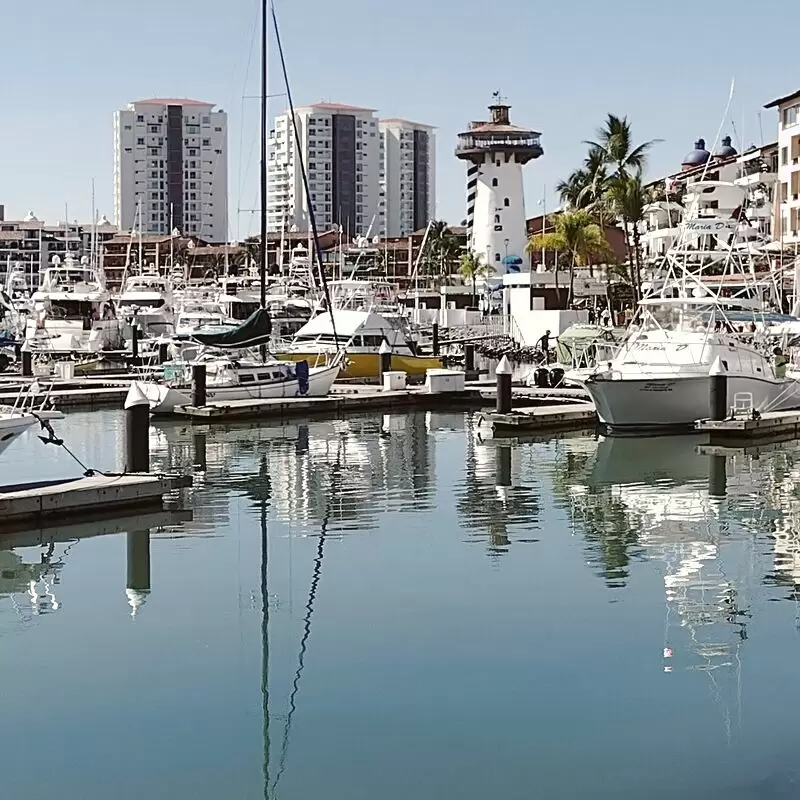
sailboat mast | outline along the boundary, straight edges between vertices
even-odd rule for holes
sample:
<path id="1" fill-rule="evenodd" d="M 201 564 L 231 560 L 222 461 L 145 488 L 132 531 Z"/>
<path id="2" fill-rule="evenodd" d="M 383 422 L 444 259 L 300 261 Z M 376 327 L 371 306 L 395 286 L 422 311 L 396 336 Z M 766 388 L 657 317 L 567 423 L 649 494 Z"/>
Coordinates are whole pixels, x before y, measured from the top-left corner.
<path id="1" fill-rule="evenodd" d="M 267 232 L 267 150 L 268 116 L 267 84 L 268 80 L 267 48 L 268 44 L 268 0 L 262 0 L 261 9 L 261 101 L 260 138 L 261 158 L 260 181 L 260 223 L 261 241 L 259 271 L 260 279 L 260 304 L 263 309 L 266 305 Z"/>

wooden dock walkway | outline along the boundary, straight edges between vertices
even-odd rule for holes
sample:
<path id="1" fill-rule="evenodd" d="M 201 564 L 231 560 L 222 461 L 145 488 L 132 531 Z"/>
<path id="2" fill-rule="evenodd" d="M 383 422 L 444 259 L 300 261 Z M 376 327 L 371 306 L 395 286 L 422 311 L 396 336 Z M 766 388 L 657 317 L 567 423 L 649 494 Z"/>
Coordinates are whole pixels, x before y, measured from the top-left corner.
<path id="1" fill-rule="evenodd" d="M 570 404 L 548 405 L 517 409 L 507 414 L 499 414 L 495 412 L 488 412 L 479 419 L 479 426 L 490 428 L 495 435 L 522 435 L 541 431 L 560 430 L 574 430 L 591 429 L 597 425 L 597 414 L 592 403 L 572 403 Z"/>
<path id="2" fill-rule="evenodd" d="M 91 477 L 82 477 L 70 480 L 51 481 L 5 486 L 0 486 L 0 517 L 3 521 L 0 533 L 22 526 L 30 527 L 50 523 L 59 524 L 68 518 L 91 518 L 119 516 L 122 511 L 134 509 L 141 510 L 157 510 L 162 508 L 164 495 L 180 487 L 191 485 L 191 477 L 175 477 L 163 475 L 140 474 L 98 475 Z"/>

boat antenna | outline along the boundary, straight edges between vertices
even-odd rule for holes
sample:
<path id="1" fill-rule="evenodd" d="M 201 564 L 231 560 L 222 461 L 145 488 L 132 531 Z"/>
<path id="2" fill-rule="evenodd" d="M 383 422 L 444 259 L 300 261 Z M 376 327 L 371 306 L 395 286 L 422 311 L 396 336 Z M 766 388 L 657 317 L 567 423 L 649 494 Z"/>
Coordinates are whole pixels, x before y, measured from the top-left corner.
<path id="1" fill-rule="evenodd" d="M 337 350 L 339 343 L 335 323 L 335 317 L 329 289 L 322 260 L 315 217 L 314 205 L 311 198 L 306 167 L 303 155 L 300 135 L 289 83 L 285 59 L 276 16 L 274 5 L 270 0 L 271 11 L 275 35 L 292 123 L 295 144 L 303 182 L 304 191 L 309 211 L 309 219 L 314 241 L 315 258 L 326 303 L 330 314 L 334 340 L 337 344 Z"/>
<path id="2" fill-rule="evenodd" d="M 719 142 L 723 127 L 729 116 L 730 109 L 734 95 L 735 85 L 735 78 L 731 81 L 728 100 L 717 131 L 712 149 L 712 152 L 716 147 L 717 143 Z M 712 160 L 710 157 L 706 162 L 701 176 L 700 181 L 705 181 L 709 166 Z"/>
<path id="3" fill-rule="evenodd" d="M 261 89 L 260 152 L 261 158 L 260 181 L 260 222 L 261 244 L 259 256 L 260 294 L 260 304 L 262 309 L 266 307 L 266 278 L 267 256 L 267 145 L 268 123 L 268 100 L 267 96 L 268 86 L 268 4 L 269 0 L 262 0 L 261 6 Z"/>

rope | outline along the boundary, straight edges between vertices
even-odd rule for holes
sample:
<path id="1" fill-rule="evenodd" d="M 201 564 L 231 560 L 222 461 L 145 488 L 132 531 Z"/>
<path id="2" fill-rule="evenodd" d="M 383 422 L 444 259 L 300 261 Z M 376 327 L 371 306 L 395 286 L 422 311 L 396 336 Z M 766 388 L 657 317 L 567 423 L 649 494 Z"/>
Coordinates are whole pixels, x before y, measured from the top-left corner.
<path id="1" fill-rule="evenodd" d="M 111 473 L 106 473 L 99 470 L 87 467 L 72 451 L 65 443 L 63 439 L 57 436 L 50 421 L 42 418 L 34 412 L 31 414 L 38 420 L 42 430 L 47 431 L 47 436 L 39 436 L 38 438 L 46 445 L 51 444 L 57 447 L 60 447 L 82 468 L 84 477 L 93 477 L 97 474 L 107 477 L 115 476 Z"/>

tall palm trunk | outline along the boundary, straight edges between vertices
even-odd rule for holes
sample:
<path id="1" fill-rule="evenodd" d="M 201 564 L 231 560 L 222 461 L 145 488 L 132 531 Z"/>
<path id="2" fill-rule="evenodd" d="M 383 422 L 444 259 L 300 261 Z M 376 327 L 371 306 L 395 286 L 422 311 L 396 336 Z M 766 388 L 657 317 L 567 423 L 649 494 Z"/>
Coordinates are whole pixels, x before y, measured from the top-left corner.
<path id="1" fill-rule="evenodd" d="M 554 273 L 557 303 L 559 310 L 562 305 L 561 297 L 560 276 L 560 254 L 556 252 L 554 262 Z"/>
<path id="2" fill-rule="evenodd" d="M 633 234 L 634 252 L 636 264 L 636 272 L 634 290 L 634 298 L 637 303 L 641 298 L 641 279 L 642 281 L 641 271 L 642 267 L 641 262 L 641 254 L 640 237 L 641 235 L 637 224 L 633 226 Z"/>
<path id="3" fill-rule="evenodd" d="M 567 308 L 569 308 L 573 302 L 574 283 L 574 279 L 577 257 L 574 251 L 571 254 L 569 270 L 569 285 L 567 301 Z"/>

